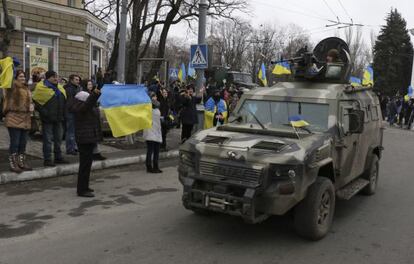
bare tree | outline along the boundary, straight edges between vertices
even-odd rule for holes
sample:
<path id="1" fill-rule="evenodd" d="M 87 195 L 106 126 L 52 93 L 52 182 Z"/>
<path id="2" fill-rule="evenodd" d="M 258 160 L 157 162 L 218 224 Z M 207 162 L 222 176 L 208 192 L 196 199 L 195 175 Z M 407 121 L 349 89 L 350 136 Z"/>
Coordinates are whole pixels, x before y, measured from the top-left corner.
<path id="1" fill-rule="evenodd" d="M 372 55 L 371 48 L 367 47 L 362 36 L 362 30 L 359 26 L 355 31 L 353 26 L 345 29 L 344 34 L 345 40 L 348 44 L 350 51 L 351 62 L 353 62 L 351 72 L 353 76 L 362 76 L 365 66 L 370 63 L 372 59 Z"/>
<path id="2" fill-rule="evenodd" d="M 248 22 L 244 21 L 220 21 L 213 35 L 209 37 L 209 44 L 213 45 L 213 49 L 221 61 L 221 65 L 228 67 L 233 70 L 241 71 L 246 70 L 246 62 L 249 48 L 251 45 L 250 39 L 252 38 L 253 29 Z"/>
<path id="3" fill-rule="evenodd" d="M 14 27 L 10 19 L 8 11 L 7 0 L 2 0 L 2 8 L 4 16 L 5 28 L 2 35 L 3 35 L 2 39 L 0 42 L 0 58 L 2 58 L 8 56 L 8 51 L 10 44 L 10 36 L 14 28 Z"/>

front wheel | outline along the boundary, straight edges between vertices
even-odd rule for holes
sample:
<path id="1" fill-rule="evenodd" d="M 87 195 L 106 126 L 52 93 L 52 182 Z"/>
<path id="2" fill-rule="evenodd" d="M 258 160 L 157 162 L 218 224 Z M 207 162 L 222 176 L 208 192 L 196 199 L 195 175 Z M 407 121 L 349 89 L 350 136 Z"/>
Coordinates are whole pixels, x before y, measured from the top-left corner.
<path id="1" fill-rule="evenodd" d="M 328 178 L 318 177 L 316 181 L 309 187 L 307 195 L 298 205 L 295 209 L 294 223 L 296 231 L 299 235 L 311 240 L 321 240 L 329 231 L 332 223 L 335 207 L 335 193 L 333 184 Z"/>

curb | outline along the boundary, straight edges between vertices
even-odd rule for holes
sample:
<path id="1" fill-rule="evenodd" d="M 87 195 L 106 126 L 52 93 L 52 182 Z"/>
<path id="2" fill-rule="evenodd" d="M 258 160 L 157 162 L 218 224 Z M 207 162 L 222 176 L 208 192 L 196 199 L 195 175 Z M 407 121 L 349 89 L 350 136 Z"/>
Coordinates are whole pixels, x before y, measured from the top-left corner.
<path id="1" fill-rule="evenodd" d="M 42 168 L 36 169 L 32 171 L 28 171 L 17 174 L 12 172 L 0 173 L 0 185 L 8 183 L 17 182 L 27 181 L 46 178 L 64 176 L 72 174 L 76 174 L 78 171 L 79 163 L 74 163 L 72 164 L 64 165 L 51 168 Z M 92 171 L 99 170 L 121 166 L 137 164 L 145 162 L 146 154 L 141 154 L 141 155 L 125 157 L 121 158 L 113 158 L 102 161 L 94 161 L 92 165 Z M 177 158 L 179 154 L 178 150 L 172 150 L 174 151 L 161 152 L 159 158 L 164 159 Z"/>

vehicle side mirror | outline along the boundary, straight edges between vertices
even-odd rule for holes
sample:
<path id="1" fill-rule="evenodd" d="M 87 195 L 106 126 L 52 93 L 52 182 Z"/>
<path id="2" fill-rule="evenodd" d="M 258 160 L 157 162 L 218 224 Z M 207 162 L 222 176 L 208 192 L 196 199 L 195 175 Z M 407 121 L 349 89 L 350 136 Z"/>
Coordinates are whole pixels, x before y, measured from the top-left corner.
<path id="1" fill-rule="evenodd" d="M 363 132 L 364 128 L 365 115 L 364 111 L 360 110 L 353 110 L 348 114 L 349 116 L 349 132 L 353 134 L 359 134 Z"/>
<path id="2" fill-rule="evenodd" d="M 239 116 L 232 116 L 234 117 L 230 118 L 229 123 L 239 122 L 239 123 L 243 121 L 243 116 L 241 115 L 237 115 Z"/>

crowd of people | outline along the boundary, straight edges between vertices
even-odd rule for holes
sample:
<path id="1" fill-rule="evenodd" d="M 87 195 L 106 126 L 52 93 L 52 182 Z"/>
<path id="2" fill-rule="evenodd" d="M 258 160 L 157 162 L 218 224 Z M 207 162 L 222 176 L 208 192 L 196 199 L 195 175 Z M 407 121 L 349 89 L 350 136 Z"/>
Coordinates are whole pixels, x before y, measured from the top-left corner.
<path id="1" fill-rule="evenodd" d="M 205 118 L 203 127 L 208 128 L 225 123 L 229 114 L 233 111 L 243 91 L 233 85 L 229 85 L 220 89 L 213 83 L 204 88 L 196 96 L 194 84 L 184 84 L 178 81 L 172 82 L 168 88 L 161 82 L 157 80 L 153 80 L 151 84 L 147 85 L 153 108 L 153 127 L 144 131 L 144 139 L 146 140 L 147 148 L 146 165 L 148 173 L 161 173 L 158 162 L 160 151 L 167 151 L 167 134 L 170 129 L 175 128 L 181 128 L 181 144 L 190 138 L 199 122 L 197 104 L 204 103 L 205 107 Z"/>
<path id="2" fill-rule="evenodd" d="M 404 96 L 397 95 L 393 97 L 386 96 L 380 97 L 380 101 L 382 112 L 383 117 L 387 120 L 390 126 L 397 126 L 401 128 L 411 129 L 413 125 L 414 117 L 414 97 Z"/>
<path id="3" fill-rule="evenodd" d="M 66 154 L 79 156 L 79 166 L 77 190 L 77 195 L 85 197 L 93 197 L 93 191 L 89 186 L 89 176 L 93 160 L 105 160 L 98 148 L 98 142 L 103 139 L 101 128 L 98 100 L 101 88 L 107 83 L 113 83 L 116 78 L 116 73 L 107 71 L 103 75 L 100 68 L 96 75 L 91 79 L 82 80 L 80 76 L 76 74 L 70 75 L 67 81 L 59 77 L 55 71 L 36 73 L 29 79 L 22 70 L 16 71 L 12 89 L 4 89 L 4 99 L 3 108 L 4 124 L 8 130 L 10 140 L 9 151 L 9 162 L 10 170 L 17 173 L 32 170 L 26 160 L 26 148 L 29 132 L 34 122 L 35 110 L 38 114 L 41 126 L 43 157 L 43 166 L 48 167 L 53 167 L 57 164 L 68 164 L 62 154 L 62 141 L 65 140 Z M 151 84 L 147 84 L 148 93 L 152 103 L 152 128 L 144 130 L 143 136 L 147 146 L 147 155 L 146 164 L 148 173 L 161 173 L 158 161 L 160 151 L 167 151 L 167 132 L 173 128 L 181 128 L 181 144 L 190 138 L 199 122 L 198 117 L 197 104 L 204 103 L 206 112 L 205 116 L 204 129 L 226 123 L 229 114 L 233 111 L 243 91 L 232 85 L 228 85 L 220 89 L 213 83 L 204 88 L 196 96 L 194 85 L 174 81 L 167 87 L 158 80 L 153 80 Z"/>
<path id="4" fill-rule="evenodd" d="M 97 84 L 91 80 L 81 80 L 80 76 L 75 74 L 71 75 L 66 83 L 53 70 L 31 76 L 31 82 L 29 86 L 27 77 L 23 71 L 17 69 L 12 88 L 4 90 L 4 99 L 2 112 L 4 117 L 4 124 L 8 130 L 10 140 L 9 153 L 9 162 L 10 170 L 17 173 L 32 170 L 26 160 L 26 148 L 29 132 L 34 121 L 34 111 L 38 112 L 40 118 L 41 126 L 43 157 L 43 165 L 47 167 L 53 167 L 57 164 L 67 164 L 68 162 L 63 158 L 61 145 L 64 139 L 66 143 L 66 155 L 80 155 L 80 174 L 77 193 L 81 196 L 91 196 L 91 191 L 87 185 L 81 183 L 90 176 L 86 169 L 93 160 L 102 160 L 107 159 L 100 154 L 97 143 L 101 140 L 100 118 L 96 100 L 100 90 Z M 84 95 L 81 99 L 88 95 L 93 95 L 86 106 L 80 106 L 78 95 Z"/>

